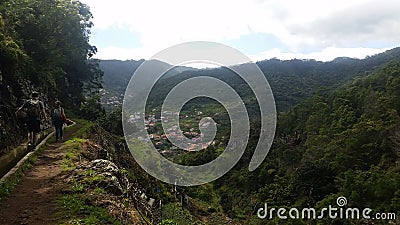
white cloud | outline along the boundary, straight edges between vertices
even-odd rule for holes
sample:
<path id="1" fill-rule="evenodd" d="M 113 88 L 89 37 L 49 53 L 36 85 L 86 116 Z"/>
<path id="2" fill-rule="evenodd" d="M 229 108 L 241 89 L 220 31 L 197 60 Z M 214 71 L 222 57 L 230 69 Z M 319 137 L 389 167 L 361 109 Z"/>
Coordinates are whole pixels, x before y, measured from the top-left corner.
<path id="1" fill-rule="evenodd" d="M 257 55 L 251 55 L 250 58 L 254 61 L 260 61 L 266 59 L 276 58 L 284 60 L 295 59 L 293 58 L 300 59 L 316 59 L 320 61 L 330 61 L 338 57 L 346 56 L 347 57 L 362 59 L 368 56 L 374 55 L 390 49 L 386 48 L 381 49 L 371 48 L 342 48 L 328 47 L 321 50 L 322 51 L 317 51 L 305 54 L 305 53 L 282 52 L 280 49 L 274 49 L 267 51 L 261 53 Z"/>
<path id="2" fill-rule="evenodd" d="M 308 37 L 313 39 L 315 44 L 320 44 L 334 46 L 346 46 L 358 44 L 359 46 L 371 44 L 371 42 L 380 43 L 389 42 L 396 43 L 400 42 L 400 14 L 397 12 L 400 7 L 400 1 L 389 1 L 371 2 L 357 6 L 350 7 L 337 12 L 332 13 L 319 20 L 315 20 L 305 24 L 294 27 L 291 28 L 302 37 Z"/>
<path id="3" fill-rule="evenodd" d="M 340 50 L 342 55 L 347 54 L 352 57 L 356 51 L 361 51 L 357 54 L 363 55 L 375 48 L 374 43 L 378 42 L 384 45 L 389 45 L 400 41 L 400 14 L 394 13 L 400 6 L 400 1 L 392 0 L 381 1 L 363 0 L 338 0 L 334 1 L 314 0 L 295 1 L 285 0 L 220 0 L 216 1 L 208 0 L 199 1 L 189 0 L 171 0 L 167 1 L 155 0 L 116 0 L 112 1 L 100 0 L 80 0 L 89 5 L 94 16 L 94 28 L 97 33 L 111 26 L 126 27 L 139 35 L 140 48 L 134 49 L 100 48 L 98 55 L 110 58 L 117 56 L 134 54 L 137 59 L 137 54 L 144 54 L 139 58 L 146 58 L 167 47 L 183 42 L 200 40 L 222 42 L 238 38 L 251 33 L 271 34 L 279 39 L 290 52 L 285 54 L 280 51 L 274 50 L 268 51 L 282 56 L 299 55 L 303 52 L 310 52 L 310 48 L 318 53 L 302 54 L 307 56 L 312 55 L 328 58 L 327 54 L 339 53 L 332 49 Z M 376 23 L 375 18 L 391 18 L 380 20 Z M 266 52 L 258 54 L 262 56 Z M 350 28 L 350 32 L 345 31 Z"/>

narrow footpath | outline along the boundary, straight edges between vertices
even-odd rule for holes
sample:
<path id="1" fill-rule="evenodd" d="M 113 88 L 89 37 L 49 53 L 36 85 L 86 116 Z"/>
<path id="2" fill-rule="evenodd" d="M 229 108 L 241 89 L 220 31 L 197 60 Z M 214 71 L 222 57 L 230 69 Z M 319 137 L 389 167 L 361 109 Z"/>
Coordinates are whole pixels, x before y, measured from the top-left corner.
<path id="1" fill-rule="evenodd" d="M 30 225 L 53 225 L 57 223 L 56 218 L 57 206 L 56 201 L 62 193 L 64 182 L 59 176 L 62 171 L 62 163 L 63 157 L 68 149 L 63 147 L 63 142 L 49 144 L 42 154 L 38 158 L 31 169 L 29 169 L 7 199 L 0 203 L 0 224 L 3 225 L 25 224 Z M 76 124 L 64 133 L 64 141 L 68 140 L 81 126 Z"/>

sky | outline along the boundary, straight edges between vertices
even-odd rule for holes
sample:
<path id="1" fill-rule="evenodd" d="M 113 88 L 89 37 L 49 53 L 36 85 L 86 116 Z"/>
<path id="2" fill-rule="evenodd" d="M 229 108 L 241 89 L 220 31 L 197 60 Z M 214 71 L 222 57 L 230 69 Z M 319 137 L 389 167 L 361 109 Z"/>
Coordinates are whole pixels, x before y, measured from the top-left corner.
<path id="1" fill-rule="evenodd" d="M 291 0 L 149 0 L 79 0 L 89 6 L 94 18 L 90 43 L 98 48 L 98 52 L 95 57 L 101 59 L 137 60 L 142 59 L 148 59 L 158 52 L 173 45 L 191 41 L 211 41 L 221 43 L 237 49 L 246 55 L 254 62 L 275 57 L 282 60 L 295 58 L 302 59 L 314 59 L 322 61 L 330 61 L 337 57 L 346 57 L 361 58 L 379 53 L 399 46 L 400 40 L 400 0 L 328 0 L 305 0 L 301 1 Z"/>

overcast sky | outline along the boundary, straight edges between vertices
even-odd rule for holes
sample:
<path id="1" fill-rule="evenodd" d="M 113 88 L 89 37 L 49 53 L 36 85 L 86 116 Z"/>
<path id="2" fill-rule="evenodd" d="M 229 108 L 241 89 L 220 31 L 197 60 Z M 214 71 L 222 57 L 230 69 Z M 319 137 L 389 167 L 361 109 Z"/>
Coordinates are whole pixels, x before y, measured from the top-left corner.
<path id="1" fill-rule="evenodd" d="M 312 58 L 324 61 L 328 61 L 340 56 L 362 58 L 399 46 L 400 40 L 400 0 L 337 0 L 333 1 L 319 0 L 314 1 L 308 0 L 299 1 L 279 0 L 143 0 L 80 0 L 89 6 L 94 17 L 94 25 L 90 42 L 98 48 L 96 58 L 105 59 L 148 59 L 157 52 L 173 45 L 189 41 L 215 41 L 235 48 L 242 52 L 254 61 L 271 58 L 288 59 L 295 58 L 308 59 Z"/>

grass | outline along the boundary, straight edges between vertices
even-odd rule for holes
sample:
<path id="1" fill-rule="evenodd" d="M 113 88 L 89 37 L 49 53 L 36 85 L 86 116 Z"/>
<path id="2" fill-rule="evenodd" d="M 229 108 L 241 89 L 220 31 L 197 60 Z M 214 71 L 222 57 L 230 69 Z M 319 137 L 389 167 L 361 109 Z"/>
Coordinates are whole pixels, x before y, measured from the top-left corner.
<path id="1" fill-rule="evenodd" d="M 85 134 L 86 134 L 88 129 L 94 125 L 95 124 L 86 120 L 80 119 L 74 119 L 74 120 L 76 123 L 81 125 L 82 127 L 72 135 L 71 139 L 78 138 L 83 138 Z"/>
<path id="2" fill-rule="evenodd" d="M 81 144 L 82 143 L 86 141 L 84 139 L 75 137 L 76 138 L 72 138 L 64 143 L 65 146 L 69 148 L 69 149 L 65 154 L 64 158 L 63 159 L 62 169 L 63 171 L 67 171 L 72 170 L 76 168 L 74 161 L 76 159 L 79 157 Z"/>
<path id="3" fill-rule="evenodd" d="M 169 203 L 165 205 L 163 205 L 162 213 L 164 222 L 166 220 L 172 222 L 172 224 L 183 225 L 191 225 L 196 223 L 196 220 L 190 213 L 187 209 L 183 209 L 180 203 Z"/>
<path id="4" fill-rule="evenodd" d="M 93 193 L 97 195 L 100 194 L 106 194 L 107 192 L 102 188 L 98 187 L 94 189 L 93 192 Z"/>
<path id="5" fill-rule="evenodd" d="M 89 177 L 85 177 L 83 180 L 84 182 L 89 184 L 96 183 L 105 179 L 105 176 L 100 174 L 101 175 L 96 175 Z"/>
<path id="6" fill-rule="evenodd" d="M 92 201 L 89 196 L 83 194 L 77 193 L 72 193 L 74 194 L 65 195 L 60 198 L 57 202 L 61 206 L 62 210 L 60 211 L 58 216 L 64 221 L 59 224 L 68 225 L 72 224 L 87 225 L 96 225 L 105 224 L 120 225 L 121 223 L 114 217 L 109 214 L 106 209 L 89 204 Z"/>
<path id="7" fill-rule="evenodd" d="M 88 170 L 84 172 L 85 176 L 82 181 L 74 180 L 70 191 L 60 197 L 57 201 L 60 210 L 57 215 L 58 220 L 58 224 L 67 225 L 77 224 L 82 225 L 95 225 L 108 224 L 117 225 L 121 224 L 116 218 L 108 213 L 107 209 L 94 205 L 94 199 L 93 195 L 100 195 L 108 193 L 102 188 L 98 187 L 90 191 L 88 195 L 88 187 L 93 183 L 101 181 L 106 178 L 102 175 L 97 175 L 94 170 Z M 65 172 L 73 170 L 76 168 L 76 161 L 80 156 L 82 143 L 86 141 L 84 138 L 88 130 L 94 124 L 83 120 L 74 120 L 83 126 L 80 129 L 74 133 L 70 140 L 66 141 L 65 144 L 69 148 L 64 157 L 62 167 Z"/>

